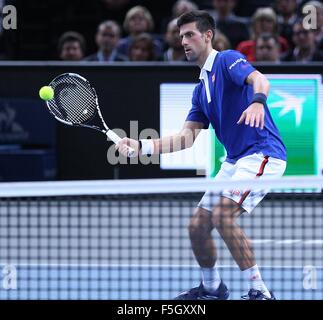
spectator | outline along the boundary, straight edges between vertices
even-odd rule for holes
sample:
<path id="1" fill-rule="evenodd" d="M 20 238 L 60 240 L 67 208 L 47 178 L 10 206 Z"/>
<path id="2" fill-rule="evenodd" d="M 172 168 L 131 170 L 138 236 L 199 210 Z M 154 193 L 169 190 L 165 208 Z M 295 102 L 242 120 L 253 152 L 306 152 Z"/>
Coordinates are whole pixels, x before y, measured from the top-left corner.
<path id="1" fill-rule="evenodd" d="M 286 39 L 280 36 L 279 37 L 278 28 L 277 17 L 273 9 L 269 7 L 265 8 L 258 8 L 252 18 L 252 39 L 239 43 L 237 50 L 241 52 L 241 53 L 245 55 L 248 61 L 255 61 L 255 57 L 256 45 L 255 39 L 257 39 L 261 33 L 271 33 L 277 36 L 279 41 L 281 50 L 281 55 L 287 52 L 289 47 Z"/>
<path id="2" fill-rule="evenodd" d="M 153 39 L 151 35 L 147 33 L 142 33 L 140 34 L 135 36 L 129 47 L 129 60 L 132 61 L 152 61 L 156 60 L 156 58 L 154 48 Z"/>
<path id="3" fill-rule="evenodd" d="M 310 2 L 306 2 L 302 8 L 309 5 L 314 6 L 316 9 L 316 20 L 317 24 L 313 31 L 315 36 L 315 39 L 317 46 L 318 49 L 323 50 L 323 5 L 321 2 L 317 1 L 308 1 Z"/>
<path id="4" fill-rule="evenodd" d="M 215 19 L 217 30 L 221 31 L 229 40 L 234 48 L 242 41 L 249 39 L 249 33 L 247 20 L 237 16 L 232 12 L 236 4 L 236 0 L 213 0 L 212 5 L 213 3 L 214 10 L 209 11 L 210 15 Z"/>
<path id="5" fill-rule="evenodd" d="M 185 13 L 188 12 L 195 10 L 198 10 L 198 6 L 192 1 L 188 0 L 179 0 L 175 2 L 172 8 L 172 15 L 175 19 L 176 18 Z"/>
<path id="6" fill-rule="evenodd" d="M 186 56 L 183 47 L 181 43 L 181 39 L 179 33 L 179 29 L 177 25 L 177 19 L 173 19 L 173 20 L 169 22 L 167 30 L 165 37 L 165 41 L 168 46 L 168 48 L 164 53 L 163 60 L 166 61 L 186 61 Z"/>
<path id="7" fill-rule="evenodd" d="M 257 39 L 256 40 L 256 61 L 259 62 L 279 62 L 280 60 L 280 46 L 279 41 L 277 36 L 269 33 L 264 33 L 260 35 L 259 35 Z"/>
<path id="8" fill-rule="evenodd" d="M 212 41 L 213 45 L 213 48 L 218 51 L 222 51 L 227 50 L 232 48 L 230 43 L 227 37 L 222 33 L 218 31 L 217 31 Z"/>
<path id="9" fill-rule="evenodd" d="M 313 30 L 309 29 L 309 30 L 305 29 L 301 20 L 299 20 L 293 27 L 293 40 L 296 47 L 288 53 L 283 59 L 283 61 L 293 61 L 306 62 L 319 61 L 323 61 L 323 52 L 316 48 L 315 38 L 315 34 Z"/>
<path id="10" fill-rule="evenodd" d="M 78 61 L 83 59 L 85 55 L 86 49 L 85 39 L 84 38 L 80 33 L 72 31 L 68 31 L 70 32 L 66 32 L 59 38 L 58 45 L 58 51 L 60 59 L 63 60 Z"/>
<path id="11" fill-rule="evenodd" d="M 288 42 L 290 47 L 292 48 L 293 47 L 293 43 L 292 38 L 293 33 L 292 29 L 294 24 L 298 18 L 297 13 L 297 0 L 276 0 L 276 9 L 278 13 L 277 20 L 278 20 L 279 28 L 279 32 L 281 36 L 285 38 Z"/>
<path id="12" fill-rule="evenodd" d="M 125 31 L 129 34 L 127 37 L 121 39 L 117 48 L 118 53 L 123 55 L 127 55 L 131 43 L 134 37 L 142 33 L 151 33 L 154 28 L 154 23 L 153 19 L 149 10 L 142 6 L 135 6 L 128 11 L 125 18 L 123 26 Z M 157 37 L 153 37 L 154 48 L 156 57 L 162 57 L 163 47 L 162 43 Z"/>
<path id="13" fill-rule="evenodd" d="M 172 15 L 167 17 L 162 20 L 161 29 L 164 34 L 165 32 L 166 34 L 168 25 L 172 20 L 177 18 L 184 13 L 189 12 L 194 10 L 198 10 L 198 6 L 192 1 L 188 0 L 178 0 L 173 4 L 172 9 Z"/>
<path id="14" fill-rule="evenodd" d="M 113 61 L 126 61 L 127 57 L 122 55 L 117 52 L 116 48 L 118 43 L 120 39 L 121 32 L 120 27 L 114 20 L 108 20 L 101 23 L 98 27 L 95 39 L 98 48 L 97 52 L 84 59 L 90 61 L 110 62 Z"/>

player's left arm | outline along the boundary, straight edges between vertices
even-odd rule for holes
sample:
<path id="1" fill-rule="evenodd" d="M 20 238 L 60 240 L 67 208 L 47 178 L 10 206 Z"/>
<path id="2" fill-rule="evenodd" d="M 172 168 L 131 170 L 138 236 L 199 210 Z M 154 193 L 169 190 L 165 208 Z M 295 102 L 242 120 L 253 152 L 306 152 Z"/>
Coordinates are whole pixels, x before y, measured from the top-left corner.
<path id="1" fill-rule="evenodd" d="M 270 87 L 269 82 L 265 76 L 261 73 L 256 70 L 249 74 L 249 75 L 246 79 L 246 83 L 253 85 L 254 93 L 254 97 L 252 102 L 246 110 L 242 114 L 240 118 L 237 123 L 239 124 L 243 123 L 246 125 L 250 125 L 250 127 L 254 127 L 263 129 L 265 120 L 265 116 L 264 105 L 266 102 Z"/>

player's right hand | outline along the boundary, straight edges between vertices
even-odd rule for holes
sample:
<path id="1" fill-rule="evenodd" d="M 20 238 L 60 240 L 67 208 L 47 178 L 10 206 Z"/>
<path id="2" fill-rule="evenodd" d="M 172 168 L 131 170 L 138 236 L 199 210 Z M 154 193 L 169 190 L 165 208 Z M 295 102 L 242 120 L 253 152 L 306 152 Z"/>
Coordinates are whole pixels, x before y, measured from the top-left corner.
<path id="1" fill-rule="evenodd" d="M 128 157 L 129 149 L 130 146 L 134 151 L 134 152 L 132 155 L 132 157 L 134 157 L 138 156 L 139 152 L 139 142 L 136 140 L 128 138 L 122 138 L 115 146 L 115 147 L 119 152 L 120 153 L 125 156 Z"/>

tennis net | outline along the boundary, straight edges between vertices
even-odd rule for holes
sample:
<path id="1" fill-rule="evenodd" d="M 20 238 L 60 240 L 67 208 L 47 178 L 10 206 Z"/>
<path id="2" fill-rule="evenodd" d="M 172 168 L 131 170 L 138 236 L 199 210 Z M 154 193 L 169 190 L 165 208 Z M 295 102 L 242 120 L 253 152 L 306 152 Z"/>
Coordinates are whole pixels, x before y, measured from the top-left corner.
<path id="1" fill-rule="evenodd" d="M 199 284 L 201 274 L 191 248 L 188 229 L 189 221 L 205 190 L 210 190 L 209 204 L 214 205 L 223 190 L 251 190 L 250 181 L 217 181 L 201 178 L 184 178 L 180 179 L 42 182 L 0 184 L 0 267 L 1 271 L 0 299 L 70 299 L 155 300 L 172 299 L 181 292 Z M 252 190 L 271 190 L 251 214 L 245 213 L 238 218 L 237 222 L 252 241 L 255 254 L 263 279 L 278 299 L 323 299 L 323 179 L 314 177 L 290 177 L 276 180 L 262 179 L 254 180 Z M 248 285 L 216 228 L 212 233 L 217 246 L 219 271 L 230 292 L 230 299 L 239 299 L 248 289 Z"/>

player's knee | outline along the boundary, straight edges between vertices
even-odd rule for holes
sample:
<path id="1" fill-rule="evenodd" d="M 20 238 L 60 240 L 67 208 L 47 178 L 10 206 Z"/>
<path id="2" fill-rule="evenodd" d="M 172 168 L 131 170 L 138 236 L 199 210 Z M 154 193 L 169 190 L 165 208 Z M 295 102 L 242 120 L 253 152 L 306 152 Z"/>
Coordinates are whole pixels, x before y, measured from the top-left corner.
<path id="1" fill-rule="evenodd" d="M 219 230 L 229 226 L 233 224 L 235 218 L 234 213 L 235 209 L 231 206 L 227 204 L 220 204 L 222 205 L 217 205 L 214 209 L 212 213 L 212 223 L 215 228 Z"/>
<path id="2" fill-rule="evenodd" d="M 201 208 L 197 208 L 195 212 L 188 225 L 189 234 L 192 236 L 198 236 L 207 232 L 209 232 L 212 230 L 211 213 Z"/>
<path id="3" fill-rule="evenodd" d="M 217 230 L 222 229 L 226 226 L 230 224 L 231 222 L 228 217 L 223 214 L 219 213 L 215 214 L 215 212 L 212 216 L 212 223 L 213 225 Z"/>

